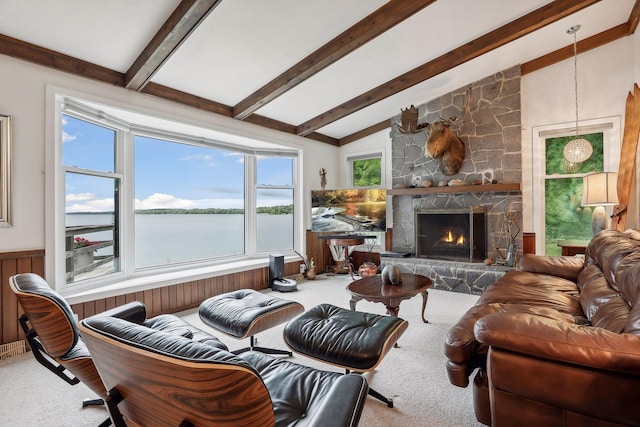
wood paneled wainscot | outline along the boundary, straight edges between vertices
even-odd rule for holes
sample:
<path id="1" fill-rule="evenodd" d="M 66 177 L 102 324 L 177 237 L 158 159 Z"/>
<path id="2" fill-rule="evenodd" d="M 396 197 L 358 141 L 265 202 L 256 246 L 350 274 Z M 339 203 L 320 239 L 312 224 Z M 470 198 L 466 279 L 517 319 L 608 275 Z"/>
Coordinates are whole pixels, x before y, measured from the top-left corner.
<path id="1" fill-rule="evenodd" d="M 205 299 L 223 293 L 246 288 L 259 290 L 268 288 L 268 266 L 257 269 L 182 283 L 146 291 L 129 293 L 113 297 L 98 299 L 72 305 L 72 309 L 81 319 L 132 301 L 142 301 L 147 308 L 148 317 L 166 313 L 172 313 L 196 307 Z M 0 319 L 1 345 L 25 339 L 17 319 L 24 313 L 9 286 L 9 277 L 16 274 L 32 272 L 44 276 L 44 250 L 4 253 L 0 254 L 0 275 L 1 285 L 0 300 L 2 309 Z M 299 274 L 299 262 L 285 263 L 285 275 Z"/>
<path id="2" fill-rule="evenodd" d="M 2 308 L 0 312 L 0 344 L 5 344 L 23 340 L 24 336 L 18 322 L 18 318 L 23 312 L 14 293 L 11 290 L 9 284 L 9 278 L 15 274 L 32 272 L 44 276 L 44 250 L 27 251 L 0 253 L 0 284 L 1 288 L 0 297 L 0 305 Z"/>

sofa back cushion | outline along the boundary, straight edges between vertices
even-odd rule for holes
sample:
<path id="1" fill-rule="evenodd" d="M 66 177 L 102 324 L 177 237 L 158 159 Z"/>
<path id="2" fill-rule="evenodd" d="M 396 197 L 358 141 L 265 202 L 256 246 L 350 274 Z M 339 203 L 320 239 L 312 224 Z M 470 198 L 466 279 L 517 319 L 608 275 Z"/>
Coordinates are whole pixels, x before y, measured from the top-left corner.
<path id="1" fill-rule="evenodd" d="M 585 268 L 593 265 L 597 265 L 603 273 L 610 286 L 617 290 L 619 289 L 616 279 L 616 271 L 621 261 L 629 255 L 640 250 L 640 241 L 634 238 L 632 231 L 627 232 L 623 232 L 616 230 L 608 229 L 602 231 L 593 237 L 586 250 L 585 255 Z"/>
<path id="2" fill-rule="evenodd" d="M 640 251 L 629 255 L 620 263 L 616 272 L 616 280 L 619 285 L 621 293 L 628 303 L 630 312 L 627 321 L 625 325 L 624 332 L 640 336 Z"/>
<path id="3" fill-rule="evenodd" d="M 633 230 L 623 232 L 616 230 L 604 230 L 596 235 L 589 244 L 585 256 L 585 267 L 578 277 L 578 286 L 580 290 L 580 302 L 586 317 L 590 320 L 592 325 L 604 328 L 613 332 L 620 333 L 632 330 L 637 334 L 640 330 L 640 280 L 640 242 L 637 238 L 640 234 Z"/>

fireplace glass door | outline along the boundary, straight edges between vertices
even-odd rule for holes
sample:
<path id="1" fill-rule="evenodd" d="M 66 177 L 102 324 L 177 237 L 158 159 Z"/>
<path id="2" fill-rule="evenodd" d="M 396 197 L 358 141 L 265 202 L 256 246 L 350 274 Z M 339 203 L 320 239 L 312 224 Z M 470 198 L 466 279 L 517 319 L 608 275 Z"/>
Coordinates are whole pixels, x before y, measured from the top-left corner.
<path id="1" fill-rule="evenodd" d="M 486 228 L 485 211 L 480 207 L 473 208 L 453 209 L 420 209 L 415 211 L 416 237 L 416 256 L 421 258 L 438 259 L 465 262 L 482 262 L 486 257 Z"/>

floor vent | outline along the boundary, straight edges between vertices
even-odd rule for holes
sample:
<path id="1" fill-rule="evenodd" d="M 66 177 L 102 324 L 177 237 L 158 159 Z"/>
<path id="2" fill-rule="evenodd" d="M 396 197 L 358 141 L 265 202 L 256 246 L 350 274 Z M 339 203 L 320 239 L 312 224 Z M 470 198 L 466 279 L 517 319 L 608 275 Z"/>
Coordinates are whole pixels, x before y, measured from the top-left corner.
<path id="1" fill-rule="evenodd" d="M 8 358 L 16 356 L 25 353 L 25 340 L 20 340 L 22 341 L 18 341 L 1 345 L 0 346 L 0 360 L 8 359 Z"/>

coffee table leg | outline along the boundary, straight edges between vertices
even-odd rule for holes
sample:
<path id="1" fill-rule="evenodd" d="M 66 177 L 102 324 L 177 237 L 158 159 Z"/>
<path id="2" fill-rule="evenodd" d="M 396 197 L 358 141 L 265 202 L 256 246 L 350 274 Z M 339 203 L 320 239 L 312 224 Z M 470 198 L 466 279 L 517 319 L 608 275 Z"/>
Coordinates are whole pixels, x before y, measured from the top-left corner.
<path id="1" fill-rule="evenodd" d="M 353 311 L 355 311 L 356 307 L 356 303 L 361 300 L 360 299 L 353 297 L 352 297 L 349 302 L 350 308 Z"/>
<path id="2" fill-rule="evenodd" d="M 387 314 L 397 318 L 399 313 L 399 306 L 392 307 L 386 304 Z"/>
<path id="3" fill-rule="evenodd" d="M 424 323 L 429 323 L 429 321 L 425 319 L 425 312 L 428 299 L 428 290 L 423 292 L 422 293 L 423 302 L 422 307 L 422 314 L 421 312 L 422 319 Z"/>

